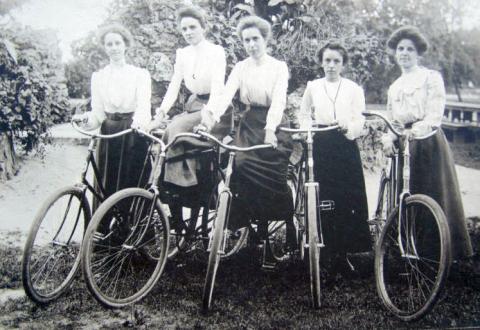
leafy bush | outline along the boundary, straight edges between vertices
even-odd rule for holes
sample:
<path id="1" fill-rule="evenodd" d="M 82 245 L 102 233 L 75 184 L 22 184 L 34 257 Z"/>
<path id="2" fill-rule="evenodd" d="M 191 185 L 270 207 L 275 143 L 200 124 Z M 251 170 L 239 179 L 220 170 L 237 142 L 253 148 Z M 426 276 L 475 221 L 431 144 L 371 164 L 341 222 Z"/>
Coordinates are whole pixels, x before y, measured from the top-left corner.
<path id="1" fill-rule="evenodd" d="M 0 34 L 0 70 L 1 74 L 0 79 L 0 132 L 6 133 L 12 137 L 15 142 L 19 142 L 26 152 L 32 150 L 42 138 L 42 134 L 54 123 L 65 121 L 68 116 L 68 102 L 63 73 L 63 69 L 60 64 L 60 58 L 57 44 L 58 40 L 47 31 L 40 32 L 29 29 L 23 29 L 17 26 L 13 26 L 9 28 L 4 28 Z"/>

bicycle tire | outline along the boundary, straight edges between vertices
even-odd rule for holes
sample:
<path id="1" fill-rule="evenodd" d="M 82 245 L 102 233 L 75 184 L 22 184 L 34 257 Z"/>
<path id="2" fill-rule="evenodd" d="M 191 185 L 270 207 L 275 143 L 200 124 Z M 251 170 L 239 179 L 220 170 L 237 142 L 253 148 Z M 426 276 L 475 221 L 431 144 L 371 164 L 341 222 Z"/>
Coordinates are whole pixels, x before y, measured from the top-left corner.
<path id="1" fill-rule="evenodd" d="M 306 229 L 305 214 L 305 196 L 304 175 L 304 171 L 300 168 L 298 171 L 295 193 L 294 216 L 296 223 L 298 227 L 298 236 L 299 254 L 300 260 L 304 260 L 305 258 Z"/>
<path id="2" fill-rule="evenodd" d="M 404 199 L 405 212 L 403 212 L 402 225 L 399 236 L 399 208 L 397 207 L 392 211 L 382 232 L 376 248 L 375 259 L 375 270 L 377 291 L 382 301 L 389 311 L 403 321 L 410 321 L 417 320 L 425 315 L 434 307 L 445 284 L 451 263 L 451 240 L 448 226 L 445 215 L 438 203 L 428 196 L 417 194 Z M 406 253 L 402 256 L 399 250 L 399 237 Z"/>
<path id="3" fill-rule="evenodd" d="M 82 238 L 85 228 L 91 217 L 90 207 L 83 190 L 75 186 L 69 186 L 57 190 L 45 201 L 33 220 L 23 252 L 22 263 L 22 281 L 24 289 L 28 297 L 38 304 L 46 304 L 56 299 L 68 289 L 72 283 L 80 263 Z M 70 215 L 70 210 L 74 212 Z M 38 281 L 40 275 L 41 282 Z M 72 214 L 74 218 L 70 218 Z"/>
<path id="4" fill-rule="evenodd" d="M 385 171 L 382 171 L 379 188 L 377 202 L 377 207 L 375 213 L 374 218 L 372 222 L 370 222 L 371 227 L 371 231 L 374 239 L 374 242 L 378 242 L 383 227 L 384 227 L 388 217 L 389 210 L 391 210 L 393 204 L 392 200 L 392 196 L 391 181 L 386 175 Z"/>
<path id="5" fill-rule="evenodd" d="M 169 240 L 169 224 L 159 201 L 155 200 L 152 192 L 139 188 L 128 188 L 117 192 L 104 201 L 95 213 L 86 232 L 83 246 L 82 261 L 84 276 L 88 289 L 101 304 L 107 307 L 116 308 L 125 306 L 136 302 L 143 298 L 155 285 L 162 273 L 167 259 Z"/>
<path id="6" fill-rule="evenodd" d="M 311 185 L 306 187 L 307 203 L 306 208 L 308 227 L 309 264 L 311 291 L 311 299 L 313 308 L 318 309 L 321 305 L 320 270 L 320 258 L 319 235 L 317 219 L 318 212 L 317 209 L 317 191 L 315 186 Z"/>
<path id="7" fill-rule="evenodd" d="M 229 206 L 231 199 L 231 193 L 227 191 L 220 193 L 219 199 L 217 218 L 215 219 L 212 243 L 210 249 L 206 275 L 202 298 L 202 306 L 204 311 L 208 311 L 211 306 L 213 292 L 216 275 L 221 257 L 221 246 L 224 238 L 225 224 L 226 220 L 229 215 Z"/>

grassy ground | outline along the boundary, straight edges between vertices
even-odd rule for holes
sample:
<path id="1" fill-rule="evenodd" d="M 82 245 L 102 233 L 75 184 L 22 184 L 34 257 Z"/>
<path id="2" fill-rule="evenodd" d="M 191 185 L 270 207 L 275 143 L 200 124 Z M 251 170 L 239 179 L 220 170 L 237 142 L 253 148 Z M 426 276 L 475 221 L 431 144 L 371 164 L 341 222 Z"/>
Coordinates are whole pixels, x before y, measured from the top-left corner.
<path id="1" fill-rule="evenodd" d="M 207 258 L 203 251 L 198 250 L 169 261 L 164 274 L 151 293 L 141 302 L 133 306 L 117 310 L 104 309 L 90 296 L 80 276 L 76 280 L 71 290 L 57 301 L 45 307 L 37 306 L 25 297 L 10 299 L 0 304 L 0 328 L 33 328 L 40 329 L 63 328 L 113 329 L 126 328 L 193 328 L 197 329 L 254 328 L 276 329 L 293 328 L 427 328 L 480 326 L 480 275 L 473 272 L 473 268 L 480 265 L 469 262 L 454 266 L 445 292 L 434 310 L 422 320 L 414 323 L 404 323 L 397 320 L 385 311 L 376 293 L 370 258 L 357 259 L 356 264 L 358 272 L 347 276 L 339 274 L 334 276 L 326 271 L 322 272 L 322 309 L 312 310 L 309 304 L 309 284 L 307 267 L 302 261 L 289 261 L 281 264 L 272 272 L 262 271 L 259 266 L 260 254 L 254 249 L 246 248 L 232 259 L 221 263 L 214 292 L 213 309 L 206 315 L 202 313 L 200 307 Z M 0 288 L 19 288 L 19 262 L 20 250 L 12 245 L 1 245 L 0 252 L 3 263 Z M 476 219 L 476 230 L 472 225 L 470 229 L 474 245 L 480 249 L 480 219 Z"/>

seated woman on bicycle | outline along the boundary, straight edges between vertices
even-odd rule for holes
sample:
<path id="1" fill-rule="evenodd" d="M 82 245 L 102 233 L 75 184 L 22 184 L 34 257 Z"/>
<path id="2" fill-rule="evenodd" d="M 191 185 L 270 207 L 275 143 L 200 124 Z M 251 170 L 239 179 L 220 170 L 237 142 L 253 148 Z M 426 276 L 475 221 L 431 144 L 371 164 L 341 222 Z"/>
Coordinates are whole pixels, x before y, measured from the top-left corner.
<path id="1" fill-rule="evenodd" d="M 425 135 L 435 128 L 439 131 L 433 136 L 425 140 L 412 141 L 410 145 L 410 164 L 412 169 L 411 176 L 411 193 L 427 194 L 440 204 L 445 214 L 450 228 L 453 249 L 452 253 L 453 259 L 465 258 L 472 255 L 472 247 L 466 226 L 464 212 L 452 155 L 444 134 L 440 128 L 443 116 L 445 104 L 445 90 L 442 76 L 437 72 L 418 65 L 419 57 L 424 54 L 428 47 L 427 41 L 417 28 L 410 26 L 405 26 L 393 32 L 387 43 L 403 73 L 389 88 L 387 108 L 393 119 L 406 128 L 411 128 L 412 135 L 419 136 Z M 390 133 L 382 137 L 384 151 L 388 154 L 393 154 L 395 136 Z"/>
<path id="2" fill-rule="evenodd" d="M 369 228 L 367 223 L 368 215 L 368 208 L 362 164 L 358 147 L 355 141 L 363 132 L 364 118 L 361 113 L 365 110 L 365 100 L 362 88 L 352 81 L 340 75 L 348 60 L 347 50 L 338 41 L 330 40 L 317 51 L 317 57 L 326 77 L 308 82 L 303 97 L 299 117 L 301 129 L 312 125 L 312 114 L 315 123 L 322 126 L 336 124 L 340 125 L 340 130 L 329 131 L 315 135 L 313 144 L 314 172 L 315 181 L 320 183 L 320 200 L 333 200 L 335 207 L 333 211 L 325 213 L 323 224 L 323 231 L 327 254 L 333 260 L 336 270 L 346 269 L 347 263 L 346 254 L 371 250 L 371 244 Z"/>
<path id="3" fill-rule="evenodd" d="M 207 129 L 211 129 L 214 123 L 219 121 L 238 90 L 242 113 L 232 144 L 242 147 L 247 147 L 264 143 L 272 144 L 274 148 L 245 153 L 238 153 L 232 177 L 232 190 L 234 194 L 230 215 L 230 230 L 248 226 L 250 220 L 287 220 L 293 217 L 293 205 L 291 193 L 287 183 L 287 170 L 289 157 L 292 150 L 292 143 L 289 135 L 276 129 L 280 126 L 288 123 L 284 113 L 289 75 L 286 63 L 272 57 L 266 53 L 267 44 L 271 31 L 271 25 L 265 20 L 255 16 L 241 18 L 237 28 L 237 32 L 249 56 L 235 65 L 229 77 L 222 96 L 217 103 L 207 107 L 202 112 L 202 123 Z M 223 125 L 221 120 L 214 130 Z"/>
<path id="4" fill-rule="evenodd" d="M 191 95 L 185 105 L 185 112 L 175 116 L 167 128 L 163 140 L 168 143 L 179 133 L 192 131 L 193 127 L 199 124 L 201 120 L 200 110 L 205 106 L 210 106 L 212 102 L 221 92 L 224 86 L 226 62 L 223 48 L 206 40 L 204 35 L 206 26 L 205 18 L 200 8 L 191 6 L 181 8 L 177 13 L 177 23 L 188 46 L 177 50 L 173 76 L 161 105 L 156 111 L 155 119 L 151 124 L 151 129 L 160 126 L 162 121 L 167 117 L 170 110 L 176 100 L 183 80 Z M 164 181 L 183 187 L 193 186 L 198 184 L 196 172 L 197 168 L 197 161 L 193 158 L 175 162 L 169 162 L 165 163 Z M 169 149 L 167 153 L 167 159 L 184 154 L 184 145 L 178 144 Z"/>
<path id="5" fill-rule="evenodd" d="M 129 31 L 120 24 L 113 24 L 100 29 L 99 38 L 110 61 L 106 67 L 92 74 L 91 85 L 91 101 L 92 111 L 74 116 L 74 120 L 83 121 L 85 128 L 90 129 L 100 128 L 100 134 L 112 134 L 133 127 L 146 127 L 151 119 L 151 79 L 148 71 L 126 63 L 125 54 L 127 47 L 131 46 L 133 39 Z M 148 179 L 148 170 L 140 179 L 148 146 L 145 140 L 134 134 L 129 134 L 121 137 L 107 140 L 101 139 L 98 145 L 96 159 L 103 185 L 106 191 L 105 199 L 120 189 L 137 186 Z M 94 200 L 93 210 L 97 208 L 97 201 Z"/>

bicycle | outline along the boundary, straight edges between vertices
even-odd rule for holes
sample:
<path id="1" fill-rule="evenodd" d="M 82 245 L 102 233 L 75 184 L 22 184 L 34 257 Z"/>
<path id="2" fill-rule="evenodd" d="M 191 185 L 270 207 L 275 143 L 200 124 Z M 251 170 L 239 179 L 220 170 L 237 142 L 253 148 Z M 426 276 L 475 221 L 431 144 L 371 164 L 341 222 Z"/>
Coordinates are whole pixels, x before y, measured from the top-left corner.
<path id="1" fill-rule="evenodd" d="M 375 231 L 380 233 L 376 242 L 375 251 L 375 271 L 377 291 L 383 303 L 391 313 L 400 319 L 406 321 L 418 320 L 431 310 L 437 301 L 447 279 L 451 262 L 451 240 L 448 224 L 444 213 L 438 203 L 430 197 L 422 194 L 410 194 L 410 141 L 427 139 L 435 134 L 436 130 L 422 137 L 413 137 L 408 129 L 400 130 L 382 114 L 371 112 L 365 112 L 364 116 L 375 116 L 381 118 L 387 126 L 399 139 L 399 145 L 389 164 L 389 171 L 382 171 L 378 202 L 374 218 L 369 221 L 375 227 Z"/>
<path id="2" fill-rule="evenodd" d="M 320 261 L 320 249 L 325 247 L 322 231 L 321 220 L 321 211 L 330 211 L 334 209 L 335 205 L 334 201 L 328 200 L 319 200 L 319 183 L 314 181 L 313 164 L 313 134 L 338 129 L 338 124 L 324 127 L 313 127 L 304 129 L 286 128 L 282 127 L 279 129 L 293 134 L 306 133 L 306 138 L 303 142 L 304 146 L 304 150 L 302 158 L 296 170 L 297 183 L 294 214 L 299 227 L 299 247 L 300 257 L 303 261 L 305 255 L 305 251 L 308 250 L 309 262 L 312 306 L 316 309 L 320 308 L 321 304 Z"/>
<path id="3" fill-rule="evenodd" d="M 80 251 L 84 230 L 91 218 L 91 209 L 87 195 L 88 191 L 100 202 L 104 200 L 105 190 L 101 182 L 99 170 L 95 160 L 94 155 L 98 139 L 110 139 L 122 136 L 131 132 L 131 128 L 111 135 L 103 135 L 85 131 L 78 127 L 76 123 L 72 121 L 73 127 L 81 133 L 90 137 L 86 160 L 78 183 L 58 189 L 46 200 L 36 214 L 30 229 L 24 249 L 22 260 L 22 281 L 24 289 L 28 297 L 38 304 L 46 304 L 56 299 L 70 287 L 80 264 Z M 87 178 L 87 173 L 91 165 L 94 178 L 97 183 L 97 189 Z"/>
<path id="4" fill-rule="evenodd" d="M 170 211 L 166 203 L 168 199 L 173 198 L 168 191 L 163 191 L 162 175 L 166 157 L 166 151 L 180 139 L 193 137 L 197 139 L 201 136 L 191 133 L 180 133 L 167 145 L 157 136 L 137 129 L 138 133 L 154 142 L 149 153 L 153 162 L 152 171 L 146 188 L 129 188 L 121 190 L 106 199 L 95 213 L 85 235 L 82 256 L 82 266 L 88 289 L 99 302 L 105 306 L 115 308 L 125 306 L 138 301 L 148 294 L 162 274 L 166 261 L 180 251 L 190 242 L 196 240 L 207 242 L 210 224 L 213 219 L 211 208 L 215 195 L 214 189 L 203 198 L 199 199 L 199 205 L 191 205 L 191 216 L 186 219 L 178 219 L 170 231 L 169 215 Z M 212 173 L 220 173 L 218 158 L 211 161 Z M 218 155 L 209 145 L 199 153 L 210 153 Z M 172 239 L 176 242 L 173 246 L 169 243 Z M 154 146 L 159 146 L 160 150 L 156 152 Z M 201 214 L 200 221 L 196 218 Z"/>

